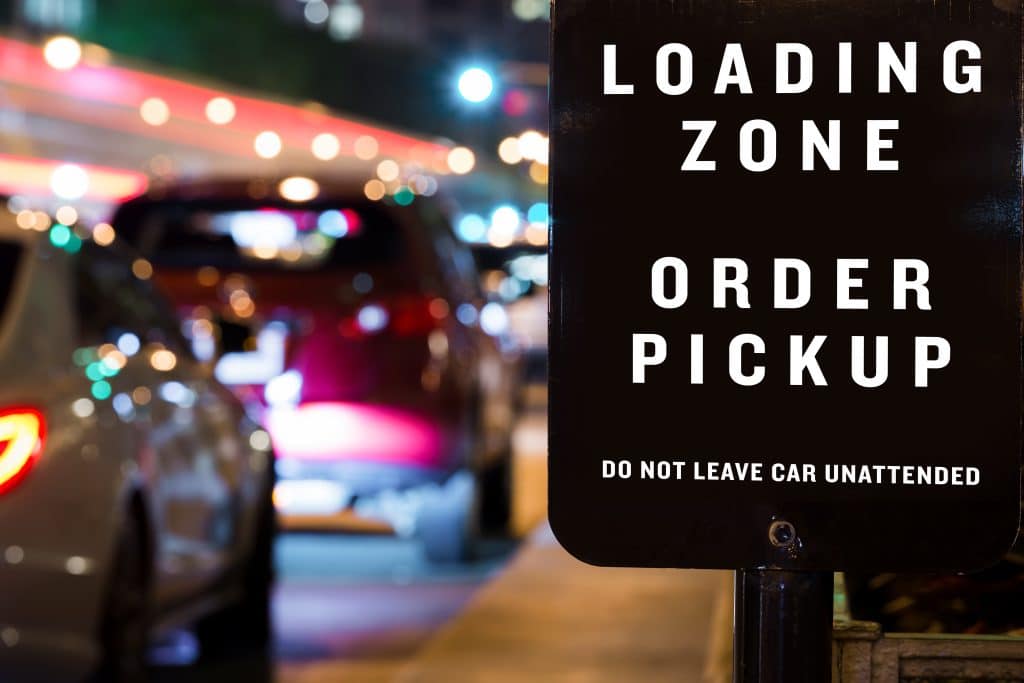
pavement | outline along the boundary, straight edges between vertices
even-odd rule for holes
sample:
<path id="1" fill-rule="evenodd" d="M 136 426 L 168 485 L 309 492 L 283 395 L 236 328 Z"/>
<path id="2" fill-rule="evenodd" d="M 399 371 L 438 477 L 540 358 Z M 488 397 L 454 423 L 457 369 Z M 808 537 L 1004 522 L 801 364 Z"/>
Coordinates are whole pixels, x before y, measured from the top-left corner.
<path id="1" fill-rule="evenodd" d="M 543 389 L 527 400 L 530 407 L 515 435 L 515 500 L 513 514 L 514 539 L 487 541 L 478 560 L 466 565 L 437 565 L 426 562 L 417 541 L 372 533 L 284 533 L 278 541 L 276 552 L 280 580 L 273 603 L 276 639 L 272 660 L 244 655 L 212 662 L 197 659 L 197 645 L 187 632 L 162 651 L 162 664 L 153 670 L 155 683 L 244 681 L 248 683 L 386 683 L 454 683 L 530 681 L 725 683 L 730 680 L 731 573 L 593 568 L 576 560 L 559 547 L 546 523 L 546 428 Z"/>
<path id="2" fill-rule="evenodd" d="M 363 537 L 299 534 L 284 535 L 278 545 L 278 565 L 283 577 L 273 603 L 277 640 L 275 650 L 279 683 L 304 683 L 308 681 L 391 681 L 403 665 L 409 661 L 440 627 L 458 615 L 479 587 L 497 573 L 516 547 L 512 542 L 494 540 L 484 544 L 478 559 L 470 564 L 437 566 L 426 561 L 417 543 L 393 537 Z"/>
<path id="3" fill-rule="evenodd" d="M 719 572 L 593 568 L 578 561 L 561 548 L 545 524 L 499 576 L 479 591 L 458 617 L 428 643 L 396 679 L 403 683 L 445 681 L 473 682 L 552 681 L 608 682 L 719 681 L 728 680 L 728 667 L 723 667 L 723 631 L 728 634 L 731 574 Z"/>

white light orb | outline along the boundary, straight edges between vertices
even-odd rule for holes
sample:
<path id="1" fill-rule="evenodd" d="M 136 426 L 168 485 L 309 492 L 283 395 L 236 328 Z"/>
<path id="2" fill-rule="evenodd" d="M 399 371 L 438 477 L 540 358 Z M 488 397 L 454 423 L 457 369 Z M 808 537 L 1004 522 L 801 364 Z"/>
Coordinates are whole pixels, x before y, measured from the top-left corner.
<path id="1" fill-rule="evenodd" d="M 460 76 L 458 82 L 458 89 L 461 96 L 466 100 L 472 103 L 480 103 L 487 100 L 494 91 L 494 82 L 492 76 L 482 68 L 475 67 L 465 70 Z"/>
<path id="2" fill-rule="evenodd" d="M 89 188 L 89 176 L 86 170 L 76 164 L 62 164 L 52 171 L 50 181 L 51 189 L 59 198 L 67 200 L 78 200 L 85 196 Z"/>

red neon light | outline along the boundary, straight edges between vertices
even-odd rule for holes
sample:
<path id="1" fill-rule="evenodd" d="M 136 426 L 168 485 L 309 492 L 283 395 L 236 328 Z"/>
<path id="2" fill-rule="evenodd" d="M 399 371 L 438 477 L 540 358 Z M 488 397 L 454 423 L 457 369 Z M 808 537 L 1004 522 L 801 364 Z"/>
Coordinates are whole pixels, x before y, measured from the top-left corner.
<path id="1" fill-rule="evenodd" d="M 69 71 L 58 71 L 47 65 L 40 47 L 0 37 L 0 81 L 58 96 L 129 108 L 138 116 L 138 107 L 149 97 L 159 97 L 168 104 L 173 122 L 177 121 L 219 128 L 251 139 L 264 130 L 272 130 L 278 133 L 286 147 L 308 149 L 314 137 L 322 133 L 332 133 L 340 139 L 342 154 L 352 155 L 355 140 L 363 136 L 371 136 L 378 142 L 380 155 L 413 160 L 428 165 L 440 164 L 447 157 L 448 146 L 304 108 L 235 94 L 122 67 L 93 65 L 84 62 Z M 218 96 L 231 98 L 236 107 L 236 117 L 225 127 L 215 126 L 206 119 L 205 110 L 207 102 Z M 201 133 L 192 137 L 192 143 L 202 147 Z M 147 127 L 157 136 L 161 127 Z"/>
<path id="2" fill-rule="evenodd" d="M 0 411 L 0 493 L 8 491 L 19 483 L 34 465 L 42 450 L 45 437 L 45 421 L 41 412 L 31 408 L 14 408 Z"/>

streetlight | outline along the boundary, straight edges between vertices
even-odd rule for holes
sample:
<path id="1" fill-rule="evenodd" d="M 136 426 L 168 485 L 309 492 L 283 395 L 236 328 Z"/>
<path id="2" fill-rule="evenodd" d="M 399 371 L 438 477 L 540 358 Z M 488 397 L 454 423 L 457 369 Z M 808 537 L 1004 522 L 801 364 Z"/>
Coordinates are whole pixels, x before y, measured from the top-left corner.
<path id="1" fill-rule="evenodd" d="M 463 71 L 458 80 L 458 89 L 461 96 L 470 103 L 481 103 L 487 100 L 492 94 L 494 90 L 494 80 L 490 73 L 480 67 L 472 67 Z"/>

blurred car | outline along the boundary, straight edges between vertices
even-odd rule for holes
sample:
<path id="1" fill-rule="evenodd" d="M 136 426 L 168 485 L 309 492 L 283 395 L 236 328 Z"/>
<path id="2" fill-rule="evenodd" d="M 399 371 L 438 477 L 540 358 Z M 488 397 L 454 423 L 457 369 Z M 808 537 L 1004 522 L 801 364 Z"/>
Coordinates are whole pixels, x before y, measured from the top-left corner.
<path id="1" fill-rule="evenodd" d="M 507 312 L 509 333 L 522 355 L 526 381 L 543 383 L 547 376 L 548 334 L 548 259 L 546 250 L 542 247 L 522 245 L 500 248 L 484 245 L 476 245 L 473 250 L 477 265 L 481 272 L 484 290 L 503 302 Z"/>
<path id="2" fill-rule="evenodd" d="M 264 184 L 222 181 L 166 188 L 155 198 L 139 198 L 121 207 L 113 222 L 119 239 L 128 240 L 152 262 L 156 281 L 178 306 L 197 353 L 215 364 L 217 376 L 247 402 L 260 406 L 278 458 L 276 499 L 280 512 L 290 516 L 331 515 L 345 510 L 388 522 L 399 534 L 420 535 L 429 559 L 454 562 L 470 557 L 482 523 L 497 529 L 508 522 L 510 500 L 510 443 L 517 384 L 517 357 L 507 343 L 505 310 L 482 299 L 472 254 L 455 238 L 438 203 L 420 196 L 409 206 L 366 200 L 360 186 L 317 186 L 317 197 L 298 203 L 274 194 Z"/>
<path id="3" fill-rule="evenodd" d="M 245 415 L 241 402 L 206 373 L 190 354 L 177 323 L 146 281 L 132 275 L 132 259 L 113 247 L 102 248 L 64 225 L 29 216 L 38 230 L 16 228 L 14 217 L 0 214 L 0 581 L 0 681 L 78 681 L 98 667 L 97 681 L 131 681 L 143 677 L 145 653 L 151 635 L 200 619 L 200 642 L 213 646 L 217 635 L 230 628 L 234 637 L 264 644 L 269 631 L 268 600 L 272 571 L 271 546 L 275 523 L 270 499 L 273 470 L 268 434 Z"/>

